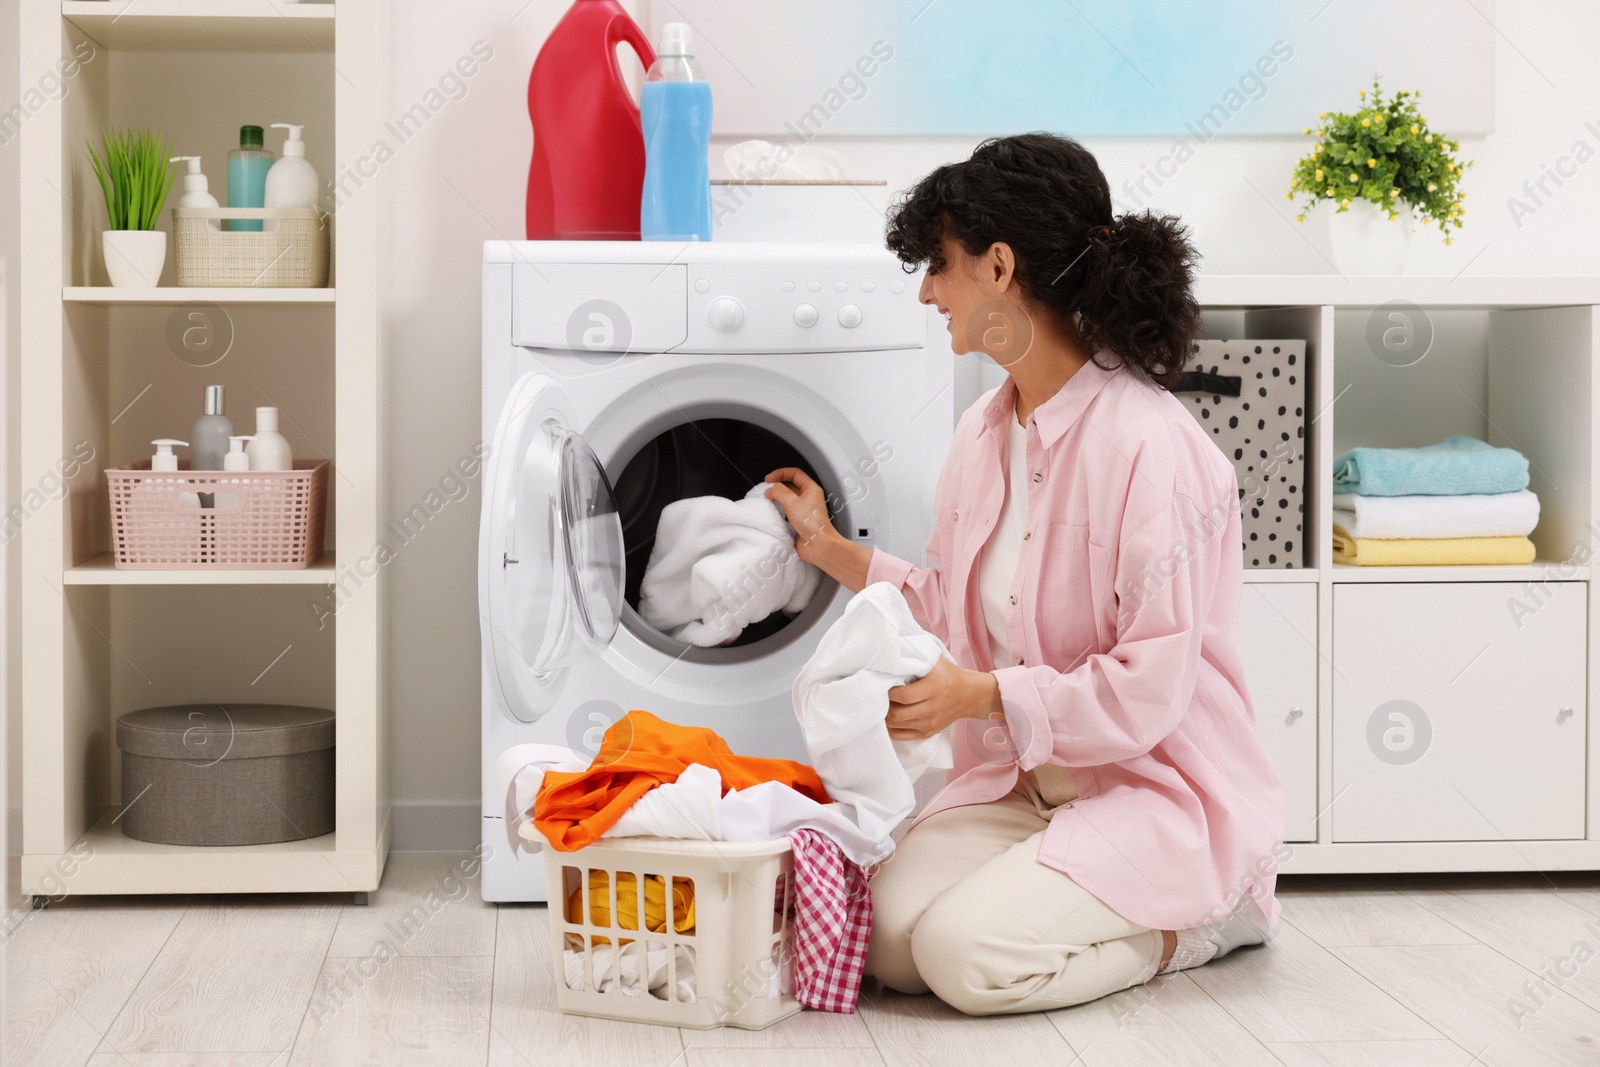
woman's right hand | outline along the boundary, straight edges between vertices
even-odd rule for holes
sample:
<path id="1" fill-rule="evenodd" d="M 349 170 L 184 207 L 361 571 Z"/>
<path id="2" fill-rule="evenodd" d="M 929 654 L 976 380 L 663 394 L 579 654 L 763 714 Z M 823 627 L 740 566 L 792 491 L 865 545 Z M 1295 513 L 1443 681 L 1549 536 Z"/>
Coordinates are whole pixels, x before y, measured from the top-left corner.
<path id="1" fill-rule="evenodd" d="M 780 506 L 796 533 L 796 550 L 801 559 L 811 564 L 820 564 L 817 557 L 830 536 L 838 536 L 829 516 L 824 489 L 809 475 L 799 468 L 789 467 L 772 471 L 763 480 L 770 484 L 765 496 Z"/>

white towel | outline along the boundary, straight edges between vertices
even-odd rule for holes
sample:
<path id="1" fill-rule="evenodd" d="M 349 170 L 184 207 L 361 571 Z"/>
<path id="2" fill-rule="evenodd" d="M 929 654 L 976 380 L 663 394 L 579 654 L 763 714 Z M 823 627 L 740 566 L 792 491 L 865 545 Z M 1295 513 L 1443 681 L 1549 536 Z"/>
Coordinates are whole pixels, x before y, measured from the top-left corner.
<path id="1" fill-rule="evenodd" d="M 662 509 L 652 550 L 642 579 L 639 612 L 650 625 L 688 644 L 710 647 L 737 638 L 746 626 L 779 611 L 795 615 L 809 603 L 822 580 L 819 569 L 800 560 L 794 546 L 794 532 L 781 508 L 763 495 L 771 486 L 763 481 L 751 489 L 741 501 L 708 495 L 675 501 Z"/>
<path id="2" fill-rule="evenodd" d="M 645 972 L 645 983 L 652 996 L 665 1000 L 668 981 L 668 945 L 656 942 L 643 942 L 631 940 L 620 948 L 621 993 L 626 996 L 641 996 L 641 963 Z M 683 1003 L 694 1003 L 696 998 L 696 962 L 693 948 L 683 945 L 672 945 L 672 954 L 675 958 L 676 1000 Z M 591 946 L 592 966 L 596 991 L 610 993 L 618 981 L 616 950 L 612 944 Z M 577 990 L 584 989 L 584 954 L 579 936 L 568 934 L 569 947 L 563 949 L 563 971 L 567 987 Z M 579 947 L 570 947 L 571 941 L 578 941 Z"/>
<path id="3" fill-rule="evenodd" d="M 1450 496 L 1367 496 L 1356 494 L 1333 495 L 1333 522 L 1343 528 L 1351 537 L 1367 539 L 1416 539 L 1527 536 L 1538 525 L 1540 502 L 1534 493 L 1525 489 L 1509 493 Z"/>
<path id="4" fill-rule="evenodd" d="M 881 581 L 857 594 L 822 638 L 816 651 L 800 671 L 793 685 L 794 705 L 813 765 L 833 800 L 848 807 L 864 834 L 875 840 L 888 841 L 894 828 L 915 808 L 914 782 L 927 770 L 953 766 L 949 731 L 915 741 L 891 741 L 885 722 L 889 707 L 887 689 L 924 677 L 947 652 L 940 640 L 919 627 L 898 588 Z"/>

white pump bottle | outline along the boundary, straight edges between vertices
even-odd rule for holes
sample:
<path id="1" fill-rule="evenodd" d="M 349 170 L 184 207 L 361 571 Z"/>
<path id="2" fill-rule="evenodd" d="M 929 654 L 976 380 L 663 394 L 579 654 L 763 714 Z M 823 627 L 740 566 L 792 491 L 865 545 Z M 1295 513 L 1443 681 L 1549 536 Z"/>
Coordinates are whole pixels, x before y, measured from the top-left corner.
<path id="1" fill-rule="evenodd" d="M 201 156 L 178 156 L 172 158 L 169 162 L 187 162 L 187 167 L 183 180 L 184 194 L 179 200 L 177 206 L 183 208 L 214 208 L 219 206 L 219 202 L 209 191 L 208 179 L 201 169 Z"/>
<path id="2" fill-rule="evenodd" d="M 271 128 L 284 128 L 288 131 L 281 156 L 268 171 L 265 181 L 264 207 L 269 208 L 317 208 L 319 193 L 317 172 L 306 158 L 306 146 L 302 138 L 303 125 L 274 123 Z"/>
<path id="3" fill-rule="evenodd" d="M 261 406 L 256 408 L 256 433 L 245 449 L 251 471 L 293 470 L 293 463 L 291 449 L 286 439 L 278 431 L 279 412 L 275 406 Z"/>

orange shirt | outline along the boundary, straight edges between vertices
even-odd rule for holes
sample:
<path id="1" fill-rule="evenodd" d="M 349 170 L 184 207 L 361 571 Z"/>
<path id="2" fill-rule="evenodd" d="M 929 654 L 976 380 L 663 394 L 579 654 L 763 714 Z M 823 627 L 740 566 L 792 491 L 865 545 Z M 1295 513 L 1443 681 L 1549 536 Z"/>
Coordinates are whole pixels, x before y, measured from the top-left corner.
<path id="1" fill-rule="evenodd" d="M 831 802 L 819 777 L 811 767 L 794 761 L 735 755 L 721 738 L 709 729 L 668 723 L 647 712 L 635 709 L 610 726 L 590 767 L 582 772 L 546 772 L 535 802 L 534 823 L 556 850 L 573 851 L 596 842 L 638 798 L 657 785 L 672 782 L 691 764 L 701 764 L 719 772 L 724 792 L 776 780 L 819 802 Z"/>

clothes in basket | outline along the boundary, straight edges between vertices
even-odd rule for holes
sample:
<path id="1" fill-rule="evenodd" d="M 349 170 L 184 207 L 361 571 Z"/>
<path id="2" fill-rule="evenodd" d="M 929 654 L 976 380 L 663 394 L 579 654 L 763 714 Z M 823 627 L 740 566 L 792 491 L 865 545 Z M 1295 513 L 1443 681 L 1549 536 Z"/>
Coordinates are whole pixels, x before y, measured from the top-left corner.
<path id="1" fill-rule="evenodd" d="M 685 945 L 670 945 L 671 954 L 676 956 L 676 968 L 669 969 L 669 946 L 620 937 L 614 946 L 608 937 L 592 938 L 591 965 L 597 990 L 607 992 L 619 981 L 623 995 L 640 996 L 646 991 L 659 996 L 675 969 L 677 1000 L 691 1003 L 695 1000 L 694 950 Z M 616 881 L 616 919 L 612 922 L 610 871 L 589 870 L 590 921 L 597 926 L 612 926 L 627 930 L 639 930 L 638 881 L 632 872 L 619 872 Z M 660 934 L 667 929 L 667 884 L 661 876 L 647 875 L 644 880 L 644 930 Z M 673 931 L 684 935 L 695 932 L 694 888 L 691 882 L 674 878 L 671 890 Z M 563 976 L 570 989 L 584 989 L 584 955 L 581 939 L 569 934 L 563 950 Z M 576 888 L 568 896 L 565 906 L 568 921 L 582 921 L 582 891 Z"/>

